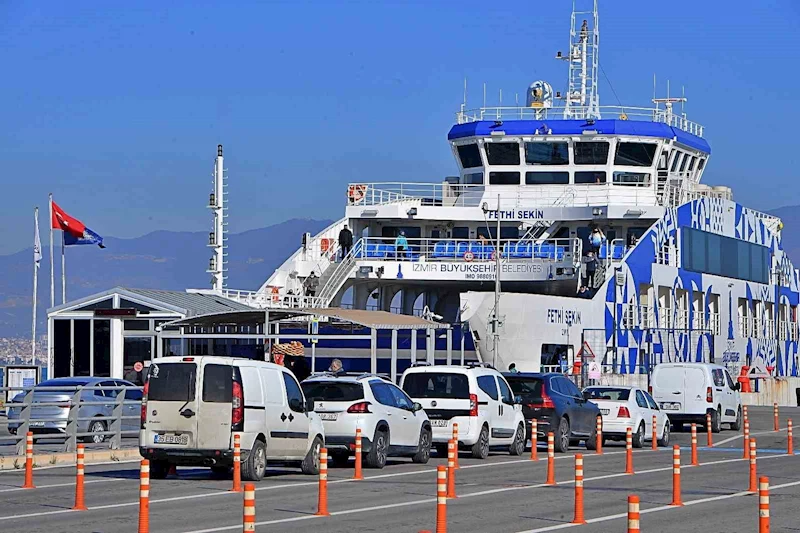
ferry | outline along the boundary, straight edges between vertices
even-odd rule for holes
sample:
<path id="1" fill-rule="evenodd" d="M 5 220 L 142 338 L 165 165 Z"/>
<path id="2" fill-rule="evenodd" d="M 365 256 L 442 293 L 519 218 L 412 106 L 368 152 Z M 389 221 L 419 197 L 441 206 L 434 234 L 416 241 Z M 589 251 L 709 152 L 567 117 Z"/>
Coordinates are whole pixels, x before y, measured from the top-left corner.
<path id="1" fill-rule="evenodd" d="M 736 376 L 743 366 L 776 376 L 798 376 L 798 272 L 782 248 L 780 219 L 735 202 L 731 188 L 701 183 L 712 151 L 702 125 L 686 118 L 684 97 L 653 98 L 648 107 L 600 106 L 598 80 L 600 32 L 597 0 L 572 8 L 568 47 L 554 56 L 567 67 L 567 86 L 557 91 L 545 80 L 534 81 L 526 90 L 525 105 L 469 108 L 465 98 L 446 137 L 459 174 L 433 183 L 351 182 L 343 192 L 344 216 L 316 235 L 305 235 L 299 248 L 254 292 L 224 288 L 224 255 L 218 242 L 210 267 L 218 294 L 255 308 L 317 308 L 343 306 L 424 315 L 462 327 L 466 355 L 505 370 L 513 363 L 519 371 L 574 370 L 577 363 L 590 364 L 594 373 L 645 374 L 657 363 L 684 361 L 722 363 Z M 352 247 L 342 249 L 338 244 L 345 226 L 352 235 Z M 224 212 L 214 213 L 224 225 Z"/>

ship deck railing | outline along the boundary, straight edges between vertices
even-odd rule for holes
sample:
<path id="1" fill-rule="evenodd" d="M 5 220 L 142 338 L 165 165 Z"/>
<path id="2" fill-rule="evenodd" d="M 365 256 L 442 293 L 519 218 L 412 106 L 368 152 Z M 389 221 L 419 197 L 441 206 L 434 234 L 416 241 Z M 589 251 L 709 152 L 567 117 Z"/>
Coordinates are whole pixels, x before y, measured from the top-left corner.
<path id="1" fill-rule="evenodd" d="M 652 206 L 660 205 L 651 182 L 645 183 L 611 183 L 559 185 L 526 185 L 512 186 L 478 185 L 443 182 L 434 183 L 414 182 L 394 182 L 350 183 L 348 189 L 348 206 L 358 207 L 396 205 L 412 208 L 431 206 L 436 207 L 481 207 L 485 202 L 490 210 L 496 210 L 499 196 L 501 210 L 523 208 L 566 207 L 582 207 L 603 205 Z"/>
<path id="2" fill-rule="evenodd" d="M 482 121 L 523 120 L 565 120 L 565 110 L 564 106 L 546 108 L 542 107 L 494 106 L 459 111 L 455 116 L 458 124 Z M 703 138 L 704 127 L 696 122 L 688 120 L 685 113 L 677 113 L 668 111 L 663 108 L 647 107 L 599 106 L 600 119 L 639 120 L 663 123 Z M 583 108 L 572 107 L 573 117 L 579 119 L 586 119 Z"/>
<path id="3" fill-rule="evenodd" d="M 497 240 L 483 239 L 423 238 L 406 238 L 407 247 L 399 246 L 395 238 L 367 237 L 359 240 L 354 247 L 353 253 L 356 260 L 386 261 L 439 262 L 484 262 L 496 260 Z M 521 239 L 500 239 L 500 259 L 504 261 L 523 261 L 580 262 L 582 246 L 582 240 L 573 238 L 537 240 Z"/>
<path id="4" fill-rule="evenodd" d="M 298 294 L 285 294 L 278 292 L 264 291 L 254 291 L 231 289 L 222 289 L 222 296 L 231 300 L 258 308 L 267 307 L 281 309 L 314 308 L 320 308 L 325 306 L 324 300 L 317 296 Z"/>

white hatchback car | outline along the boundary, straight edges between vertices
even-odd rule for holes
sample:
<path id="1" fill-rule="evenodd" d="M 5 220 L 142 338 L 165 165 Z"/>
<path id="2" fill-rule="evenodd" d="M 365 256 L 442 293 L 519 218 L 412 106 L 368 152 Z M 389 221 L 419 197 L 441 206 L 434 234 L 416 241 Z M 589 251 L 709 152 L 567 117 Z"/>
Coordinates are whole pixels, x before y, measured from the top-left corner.
<path id="1" fill-rule="evenodd" d="M 406 370 L 401 379 L 401 387 L 413 400 L 421 403 L 431 421 L 433 432 L 433 442 L 438 454 L 445 455 L 448 440 L 452 438 L 453 423 L 458 423 L 459 446 L 470 449 L 473 457 L 483 459 L 487 457 L 490 447 L 503 446 L 513 455 L 522 455 L 526 445 L 525 422 L 521 407 L 515 400 L 512 391 L 502 374 L 493 368 L 479 365 L 471 366 L 440 365 L 436 366 L 415 366 Z"/>
<path id="2" fill-rule="evenodd" d="M 602 434 L 604 440 L 625 440 L 627 429 L 631 428 L 633 435 L 633 447 L 642 448 L 645 441 L 652 441 L 652 419 L 656 416 L 657 442 L 658 446 L 668 446 L 670 438 L 670 422 L 668 417 L 656 404 L 652 397 L 645 391 L 635 387 L 623 386 L 592 386 L 584 389 L 584 397 L 599 407 L 602 418 Z"/>
<path id="3" fill-rule="evenodd" d="M 301 386 L 307 399 L 314 402 L 314 410 L 321 419 L 325 430 L 326 445 L 333 464 L 344 464 L 355 449 L 356 428 L 362 430 L 362 451 L 365 455 L 365 465 L 374 468 L 384 468 L 388 456 L 410 456 L 415 463 L 428 463 L 432 439 L 431 425 L 425 412 L 419 403 L 415 403 L 401 390 L 388 380 L 373 374 L 326 374 L 313 376 L 303 381 Z"/>

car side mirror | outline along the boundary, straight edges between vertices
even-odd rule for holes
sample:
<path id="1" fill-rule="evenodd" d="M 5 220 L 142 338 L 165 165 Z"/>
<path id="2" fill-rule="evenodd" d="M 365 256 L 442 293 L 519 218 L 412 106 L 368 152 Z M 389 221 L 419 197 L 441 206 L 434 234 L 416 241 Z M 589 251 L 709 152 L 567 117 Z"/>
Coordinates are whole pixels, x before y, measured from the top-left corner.
<path id="1" fill-rule="evenodd" d="M 412 405 L 412 412 L 416 413 L 417 412 L 423 409 L 422 405 L 418 402 L 414 402 Z"/>
<path id="2" fill-rule="evenodd" d="M 305 412 L 305 410 L 302 401 L 296 398 L 292 398 L 289 402 L 289 406 L 291 410 L 298 412 Z"/>
<path id="3" fill-rule="evenodd" d="M 514 403 L 518 405 L 521 405 L 523 402 L 522 396 L 520 395 L 518 395 L 514 397 Z"/>
<path id="4" fill-rule="evenodd" d="M 733 386 L 733 390 L 738 391 L 741 389 L 741 384 L 739 382 L 735 382 Z"/>
<path id="5" fill-rule="evenodd" d="M 314 411 L 315 403 L 314 399 L 308 399 L 307 401 L 306 399 L 306 404 L 305 408 L 306 412 L 312 412 Z"/>

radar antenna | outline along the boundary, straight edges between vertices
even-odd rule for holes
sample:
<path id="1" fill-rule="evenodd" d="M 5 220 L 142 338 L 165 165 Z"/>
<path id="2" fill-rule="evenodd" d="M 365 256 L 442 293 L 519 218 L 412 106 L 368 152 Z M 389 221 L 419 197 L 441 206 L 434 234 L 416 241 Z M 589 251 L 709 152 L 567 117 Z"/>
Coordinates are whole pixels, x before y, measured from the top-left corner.
<path id="1" fill-rule="evenodd" d="M 592 0 L 593 6 L 592 11 L 577 11 L 576 2 L 584 3 L 588 0 L 573 0 L 573 9 L 571 17 L 570 45 L 568 52 L 565 56 L 559 51 L 556 58 L 567 61 L 569 66 L 568 83 L 568 90 L 564 97 L 565 101 L 564 119 L 579 119 L 600 118 L 598 89 L 599 45 L 599 21 L 597 0 Z"/>

